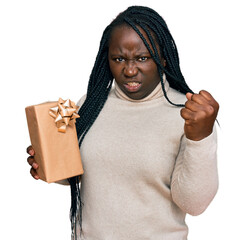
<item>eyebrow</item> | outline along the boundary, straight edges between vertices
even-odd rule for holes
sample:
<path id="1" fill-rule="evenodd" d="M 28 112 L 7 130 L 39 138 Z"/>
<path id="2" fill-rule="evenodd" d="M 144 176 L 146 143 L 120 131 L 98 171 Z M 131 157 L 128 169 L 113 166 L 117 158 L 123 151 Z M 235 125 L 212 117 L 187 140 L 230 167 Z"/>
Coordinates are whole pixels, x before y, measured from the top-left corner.
<path id="1" fill-rule="evenodd" d="M 138 52 L 134 55 L 138 56 L 147 55 L 151 55 L 149 51 L 145 51 L 147 52 Z M 109 55 L 112 57 L 117 56 L 121 56 L 125 54 L 122 53 L 114 53 Z"/>

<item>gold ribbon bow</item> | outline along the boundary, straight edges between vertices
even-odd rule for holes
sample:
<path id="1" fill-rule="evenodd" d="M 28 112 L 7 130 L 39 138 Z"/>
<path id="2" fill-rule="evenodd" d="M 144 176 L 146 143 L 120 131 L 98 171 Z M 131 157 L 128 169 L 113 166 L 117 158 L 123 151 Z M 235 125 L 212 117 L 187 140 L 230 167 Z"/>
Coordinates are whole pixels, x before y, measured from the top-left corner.
<path id="1" fill-rule="evenodd" d="M 72 125 L 76 122 L 76 118 L 77 118 L 81 117 L 76 113 L 79 107 L 75 105 L 76 104 L 69 99 L 65 100 L 59 98 L 58 102 L 58 106 L 51 108 L 50 109 L 49 113 L 54 119 L 55 117 L 55 122 L 57 126 L 59 132 L 65 133 L 66 132 L 66 128 L 68 125 Z"/>

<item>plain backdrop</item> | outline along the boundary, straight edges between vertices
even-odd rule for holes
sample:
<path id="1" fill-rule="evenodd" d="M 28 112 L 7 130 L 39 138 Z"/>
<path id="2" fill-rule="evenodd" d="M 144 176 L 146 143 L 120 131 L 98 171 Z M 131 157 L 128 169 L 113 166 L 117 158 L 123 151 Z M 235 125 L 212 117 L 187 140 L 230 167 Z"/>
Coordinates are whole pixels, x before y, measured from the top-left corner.
<path id="1" fill-rule="evenodd" d="M 214 200 L 203 214 L 195 217 L 187 216 L 186 220 L 189 227 L 189 240 L 221 240 L 245 239 L 247 235 L 248 196 L 247 191 L 248 174 L 247 170 L 247 111 L 246 107 L 247 97 L 247 69 L 248 41 L 247 30 L 248 16 L 245 1 L 212 0 L 204 1 L 190 0 L 186 1 L 152 0 L 99 1 L 31 0 L 0 0 L 0 81 L 1 101 L 0 134 L 1 138 L 0 187 L 0 210 L 1 222 L 0 239 L 70 240 L 70 223 L 69 219 L 70 197 L 69 187 L 37 181 L 31 178 L 26 160 L 27 156 L 26 149 L 30 143 L 24 109 L 27 106 L 47 101 L 56 100 L 60 97 L 77 101 L 86 91 L 88 79 L 97 53 L 101 36 L 104 29 L 119 12 L 124 10 L 130 5 L 145 5 L 153 8 L 164 17 L 176 42 L 180 57 L 181 69 L 189 86 L 196 92 L 202 89 L 208 89 L 221 105 L 218 118 L 220 124 L 218 128 L 219 140 L 218 164 L 220 181 L 219 190 Z"/>

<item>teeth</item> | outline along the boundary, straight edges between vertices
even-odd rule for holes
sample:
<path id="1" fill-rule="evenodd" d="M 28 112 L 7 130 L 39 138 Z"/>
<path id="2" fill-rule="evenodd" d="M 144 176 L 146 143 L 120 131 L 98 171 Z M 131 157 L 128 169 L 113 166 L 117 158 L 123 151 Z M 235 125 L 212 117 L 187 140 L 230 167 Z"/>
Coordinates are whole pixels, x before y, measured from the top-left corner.
<path id="1" fill-rule="evenodd" d="M 130 86 L 138 86 L 140 84 L 136 82 L 128 82 L 130 83 L 126 83 Z"/>

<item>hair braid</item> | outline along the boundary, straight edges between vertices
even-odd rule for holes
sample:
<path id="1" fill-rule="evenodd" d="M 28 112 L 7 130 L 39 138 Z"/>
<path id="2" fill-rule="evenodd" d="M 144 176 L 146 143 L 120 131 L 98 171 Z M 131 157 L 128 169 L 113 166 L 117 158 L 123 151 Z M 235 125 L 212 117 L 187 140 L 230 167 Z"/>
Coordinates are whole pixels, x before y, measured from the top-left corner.
<path id="1" fill-rule="evenodd" d="M 87 90 L 87 95 L 85 100 L 79 111 L 80 118 L 77 120 L 76 125 L 77 133 L 79 141 L 79 146 L 81 146 L 83 140 L 100 113 L 106 101 L 112 86 L 113 76 L 110 70 L 108 59 L 108 46 L 112 31 L 117 27 L 124 25 L 126 25 L 134 29 L 143 41 L 158 67 L 158 70 L 161 81 L 163 92 L 165 97 L 170 104 L 182 107 L 182 104 L 175 104 L 170 101 L 167 96 L 163 80 L 163 74 L 165 73 L 167 80 L 172 88 L 182 93 L 193 92 L 186 83 L 180 69 L 179 63 L 179 59 L 176 45 L 164 20 L 157 12 L 150 8 L 139 6 L 133 6 L 128 8 L 117 16 L 104 30 L 100 43 L 99 49 L 89 80 Z M 72 201 L 70 214 L 72 226 L 72 239 L 77 240 L 76 229 L 77 223 L 78 221 L 81 227 L 81 219 L 82 206 L 79 188 L 79 177 L 75 177 L 68 179 L 71 186 Z M 152 48 L 150 46 L 143 35 L 140 31 L 139 28 L 144 30 L 151 44 Z M 166 62 L 165 68 L 161 62 L 161 56 Z M 155 46 L 157 42 L 159 49 Z"/>
<path id="2" fill-rule="evenodd" d="M 154 59 L 155 59 L 158 66 L 158 69 L 163 92 L 165 97 L 170 104 L 180 107 L 185 106 L 181 104 L 176 104 L 170 101 L 170 100 L 167 95 L 164 84 L 163 77 L 163 73 L 164 67 L 161 62 L 160 59 L 157 48 L 154 42 L 153 38 L 151 34 L 147 28 L 144 24 L 140 23 L 141 28 L 145 31 L 148 36 L 149 40 L 150 41 L 155 53 Z M 144 41 L 146 41 L 145 38 Z"/>
<path id="3" fill-rule="evenodd" d="M 160 61 L 158 52 L 152 36 L 146 26 L 138 21 L 136 21 L 139 26 L 145 31 L 148 36 L 150 42 L 154 50 L 154 52 L 153 52 L 145 38 L 140 31 L 136 26 L 130 19 L 126 18 L 125 19 L 125 20 L 137 33 L 141 38 L 152 56 L 154 60 L 158 66 L 162 87 L 163 92 L 165 97 L 170 104 L 180 107 L 182 107 L 185 105 L 181 104 L 176 104 L 170 101 L 166 93 L 163 80 L 163 70 L 166 74 L 167 72 L 167 71 L 163 66 Z M 174 76 L 169 73 L 168 74 L 168 75 L 174 77 Z M 176 80 L 178 80 L 177 77 Z"/>

